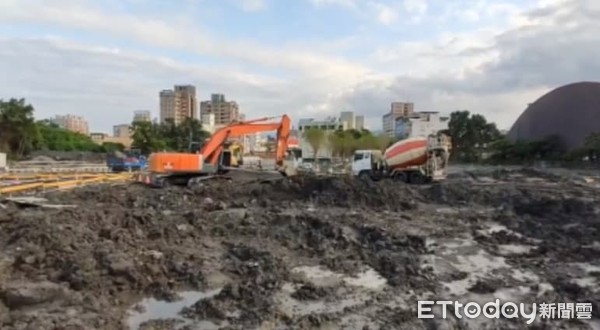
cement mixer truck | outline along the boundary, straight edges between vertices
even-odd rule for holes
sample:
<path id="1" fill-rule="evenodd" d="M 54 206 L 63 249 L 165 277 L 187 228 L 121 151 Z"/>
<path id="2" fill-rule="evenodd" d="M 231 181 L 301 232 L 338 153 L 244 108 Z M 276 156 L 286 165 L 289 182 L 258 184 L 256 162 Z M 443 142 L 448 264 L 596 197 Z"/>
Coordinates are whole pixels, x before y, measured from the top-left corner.
<path id="1" fill-rule="evenodd" d="M 451 148 L 450 137 L 443 135 L 434 135 L 427 137 L 409 138 L 396 142 L 382 153 L 380 150 L 357 150 L 354 154 L 352 164 L 352 175 L 361 179 L 377 181 L 387 178 L 400 182 L 419 184 L 443 180 L 446 176 L 446 170 Z"/>

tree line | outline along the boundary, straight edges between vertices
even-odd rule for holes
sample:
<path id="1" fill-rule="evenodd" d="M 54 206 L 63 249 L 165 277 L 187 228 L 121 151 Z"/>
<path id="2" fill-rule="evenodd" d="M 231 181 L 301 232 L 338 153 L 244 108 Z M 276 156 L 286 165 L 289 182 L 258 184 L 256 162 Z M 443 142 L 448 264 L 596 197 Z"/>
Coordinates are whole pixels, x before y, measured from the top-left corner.
<path id="1" fill-rule="evenodd" d="M 495 124 L 487 122 L 484 116 L 477 114 L 472 114 L 468 111 L 454 111 L 450 116 L 449 129 L 443 132 L 451 137 L 453 148 L 451 158 L 456 161 L 463 162 L 474 162 L 496 164 L 526 164 L 541 160 L 549 161 L 578 162 L 585 159 L 596 162 L 600 160 L 600 132 L 590 134 L 581 147 L 574 150 L 568 150 L 563 143 L 558 135 L 551 135 L 540 140 L 530 141 L 512 141 L 506 136 L 500 133 Z"/>
<path id="2" fill-rule="evenodd" d="M 100 145 L 96 143 L 87 135 L 63 129 L 48 119 L 36 120 L 34 116 L 35 108 L 23 99 L 13 99 L 6 100 L 0 99 L 0 152 L 6 153 L 12 158 L 18 159 L 29 154 L 34 151 L 44 150 L 53 151 L 72 151 L 95 152 L 101 153 L 112 152 L 116 150 L 123 151 L 126 147 L 119 143 L 105 142 Z M 167 150 L 172 151 L 183 151 L 188 149 L 190 142 L 201 142 L 209 136 L 208 132 L 202 130 L 200 122 L 195 119 L 188 119 L 179 125 L 175 125 L 171 120 L 160 124 L 152 122 L 133 122 L 130 127 L 132 138 L 132 148 L 139 148 L 145 155 L 155 151 Z"/>
<path id="3" fill-rule="evenodd" d="M 65 151 L 83 151 L 102 152 L 122 147 L 113 144 L 99 145 L 95 144 L 89 136 L 82 134 L 62 129 L 57 125 L 49 120 L 35 120 L 34 115 L 34 107 L 30 104 L 26 103 L 24 99 L 13 99 L 6 101 L 0 98 L 0 151 L 6 153 L 12 158 L 20 158 L 36 150 Z"/>
<path id="4" fill-rule="evenodd" d="M 346 130 L 341 129 L 331 132 L 314 127 L 310 127 L 303 132 L 303 136 L 312 149 L 315 158 L 324 147 L 329 147 L 333 155 L 338 157 L 345 158 L 353 154 L 356 150 L 363 149 L 378 149 L 382 150 L 388 147 L 394 142 L 390 137 L 384 134 L 375 135 L 367 129 L 358 130 L 354 129 Z"/>
<path id="5" fill-rule="evenodd" d="M 201 123 L 197 119 L 187 118 L 181 123 L 176 125 L 172 120 L 168 119 L 163 123 L 149 122 L 145 121 L 137 122 L 134 121 L 131 126 L 132 148 L 139 149 L 143 154 L 147 154 L 157 151 L 177 151 L 181 152 L 188 151 L 193 142 L 202 144 L 206 139 L 210 137 L 210 133 L 202 129 Z"/>
<path id="6" fill-rule="evenodd" d="M 558 136 L 550 136 L 538 141 L 510 141 L 498 130 L 495 124 L 487 122 L 486 118 L 479 114 L 472 114 L 466 110 L 451 112 L 448 129 L 441 132 L 451 137 L 453 149 L 451 155 L 453 160 L 461 162 L 524 163 L 541 160 L 577 161 L 585 159 L 596 162 L 600 161 L 600 132 L 591 134 L 579 149 L 567 151 Z M 124 149 L 124 145 L 112 143 L 95 144 L 89 136 L 60 128 L 49 120 L 35 120 L 34 115 L 34 107 L 23 99 L 12 99 L 6 101 L 0 98 L 0 152 L 8 153 L 11 158 L 19 158 L 37 150 L 107 152 Z M 195 119 L 187 119 L 178 125 L 169 120 L 164 123 L 148 122 L 135 122 L 131 123 L 132 148 L 140 149 L 144 155 L 156 151 L 187 151 L 192 141 L 201 143 L 211 135 L 202 129 L 201 123 Z M 374 134 L 367 130 L 339 130 L 329 134 L 322 130 L 311 127 L 302 133 L 316 155 L 323 147 L 328 146 L 335 156 L 345 158 L 351 156 L 357 149 L 375 149 L 384 150 L 397 140 L 382 134 Z"/>

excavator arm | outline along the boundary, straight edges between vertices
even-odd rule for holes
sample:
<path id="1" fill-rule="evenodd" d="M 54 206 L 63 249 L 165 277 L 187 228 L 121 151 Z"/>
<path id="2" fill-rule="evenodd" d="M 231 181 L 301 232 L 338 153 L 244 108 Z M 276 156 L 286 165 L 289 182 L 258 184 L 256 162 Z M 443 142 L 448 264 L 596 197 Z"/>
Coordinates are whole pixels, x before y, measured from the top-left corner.
<path id="1" fill-rule="evenodd" d="M 257 123 L 271 118 L 265 118 L 244 122 L 235 123 L 222 128 L 216 131 L 208 142 L 202 148 L 200 152 L 203 156 L 206 164 L 217 165 L 223 146 L 228 138 L 233 137 L 238 137 L 249 134 L 261 132 L 273 131 L 277 130 L 277 142 L 276 161 L 277 165 L 281 166 L 285 158 L 288 147 L 287 141 L 291 130 L 291 120 L 287 115 L 283 115 L 280 123 Z"/>

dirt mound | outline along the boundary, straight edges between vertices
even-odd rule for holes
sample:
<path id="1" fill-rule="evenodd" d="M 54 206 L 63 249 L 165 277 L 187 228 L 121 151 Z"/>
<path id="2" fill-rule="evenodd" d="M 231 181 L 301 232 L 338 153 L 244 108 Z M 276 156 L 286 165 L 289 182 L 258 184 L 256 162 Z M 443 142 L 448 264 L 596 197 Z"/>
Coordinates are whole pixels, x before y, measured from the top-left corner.
<path id="1" fill-rule="evenodd" d="M 295 181 L 284 179 L 250 183 L 241 185 L 236 182 L 223 183 L 216 185 L 210 183 L 193 189 L 195 195 L 208 196 L 215 199 L 226 200 L 234 200 L 240 202 L 254 202 L 264 206 L 278 205 L 283 202 L 309 202 L 321 206 L 330 206 L 354 208 L 379 208 L 392 210 L 415 209 L 419 194 L 412 187 L 388 181 L 375 183 L 358 180 L 346 177 L 307 177 Z"/>
<path id="2" fill-rule="evenodd" d="M 475 182 L 458 179 L 434 185 L 414 186 L 385 182 L 372 183 L 336 178 L 306 178 L 302 181 L 276 180 L 268 183 L 215 181 L 192 188 L 151 189 L 140 185 L 88 187 L 73 191 L 46 194 L 49 201 L 79 206 L 72 209 L 21 208 L 9 204 L 0 214 L 0 329 L 88 329 L 125 329 L 126 311 L 143 297 L 151 297 L 177 304 L 186 302 L 162 320 L 140 319 L 134 323 L 142 329 L 171 328 L 178 326 L 247 329 L 270 328 L 314 329 L 339 326 L 376 329 L 458 327 L 454 320 L 420 320 L 415 317 L 418 296 L 444 300 L 467 299 L 448 290 L 458 286 L 469 292 L 492 296 L 507 288 L 530 288 L 531 296 L 520 297 L 525 301 L 539 297 L 558 302 L 589 302 L 598 307 L 598 253 L 600 226 L 597 191 L 551 178 L 529 182 L 515 178 L 514 173 L 496 175 L 498 182 L 487 183 L 474 174 Z M 200 293 L 193 301 L 178 297 L 182 291 Z M 519 327 L 503 320 L 486 328 Z M 537 292 L 550 285 L 553 292 Z M 146 308 L 151 315 L 162 309 Z M 556 327 L 566 325 L 557 320 Z"/>

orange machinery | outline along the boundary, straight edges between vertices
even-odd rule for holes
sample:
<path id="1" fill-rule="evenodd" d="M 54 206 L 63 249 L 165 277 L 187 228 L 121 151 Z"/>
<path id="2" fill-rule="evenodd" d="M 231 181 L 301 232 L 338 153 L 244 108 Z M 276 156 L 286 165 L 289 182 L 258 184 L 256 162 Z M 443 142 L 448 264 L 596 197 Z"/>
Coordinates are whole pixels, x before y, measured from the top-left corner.
<path id="1" fill-rule="evenodd" d="M 217 130 L 197 153 L 178 153 L 166 152 L 152 153 L 148 160 L 148 172 L 139 174 L 138 181 L 157 187 L 162 187 L 172 184 L 189 185 L 206 178 L 225 173 L 231 169 L 231 153 L 224 146 L 228 138 L 241 136 L 258 132 L 277 131 L 277 141 L 276 160 L 277 170 L 284 175 L 288 174 L 285 161 L 288 149 L 288 140 L 291 128 L 291 119 L 284 114 L 279 122 L 271 123 L 260 123 L 274 118 L 264 118 L 242 122 L 236 122 Z"/>

